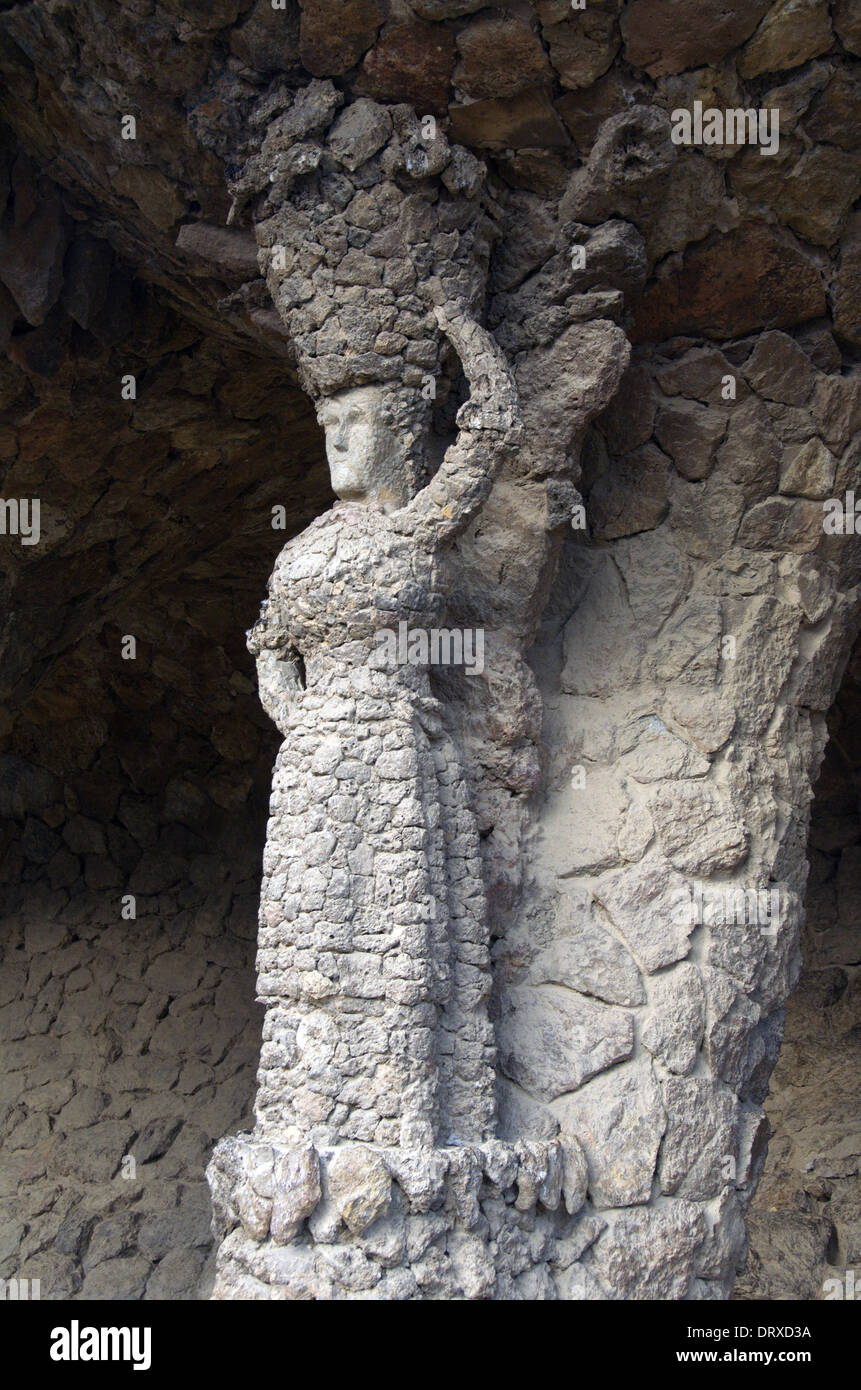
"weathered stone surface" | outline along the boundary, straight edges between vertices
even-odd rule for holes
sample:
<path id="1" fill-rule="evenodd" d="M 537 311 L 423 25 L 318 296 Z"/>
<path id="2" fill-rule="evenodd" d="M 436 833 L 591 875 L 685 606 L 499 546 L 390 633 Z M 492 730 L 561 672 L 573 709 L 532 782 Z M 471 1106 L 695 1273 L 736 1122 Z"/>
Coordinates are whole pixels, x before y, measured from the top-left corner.
<path id="1" fill-rule="evenodd" d="M 604 119 L 620 114 L 626 105 L 639 102 L 647 97 L 647 89 L 614 67 L 586 89 L 569 91 L 555 103 L 556 107 L 581 154 L 587 157 Z"/>
<path id="2" fill-rule="evenodd" d="M 693 924 L 678 912 L 679 895 L 687 893 L 685 881 L 658 858 L 652 857 L 636 866 L 623 870 L 603 879 L 595 889 L 596 897 L 605 907 L 614 924 L 627 941 L 634 956 L 648 973 L 654 972 L 686 956 L 689 950 L 688 938 Z"/>
<path id="3" fill-rule="evenodd" d="M 500 1074 L 498 1081 L 498 1132 L 501 1138 L 512 1141 L 525 1132 L 539 1139 L 552 1139 L 559 1133 L 559 1122 L 546 1106 L 531 1098 L 519 1087 Z"/>
<path id="4" fill-rule="evenodd" d="M 833 40 L 827 0 L 779 0 L 768 11 L 754 35 L 746 45 L 739 58 L 739 71 L 744 78 L 753 78 L 764 72 L 773 72 L 795 67 L 829 50 Z"/>
<path id="5" fill-rule="evenodd" d="M 858 758 L 857 742 L 849 736 L 857 700 L 857 644 L 843 686 L 828 717 L 834 736 L 827 747 L 813 807 L 810 840 L 812 861 L 801 946 L 805 964 L 798 985 L 787 1006 L 785 1033 L 766 1106 L 773 1134 L 760 1185 L 751 1207 L 751 1255 L 740 1286 L 747 1297 L 826 1297 L 825 1278 L 841 1280 L 843 1268 L 854 1264 L 858 1247 L 856 1233 L 857 1143 L 841 1119 L 854 1106 L 857 996 L 850 986 L 846 964 L 855 957 L 858 914 L 858 812 L 850 788 Z M 843 737 L 850 738 L 844 750 L 838 744 Z M 854 1059 L 846 1068 L 847 1049 Z"/>
<path id="6" fill-rule="evenodd" d="M 639 1211 L 614 1214 L 595 1246 L 595 1266 L 599 1276 L 615 1298 L 640 1300 L 683 1299 L 687 1292 L 693 1271 L 694 1254 L 705 1238 L 706 1224 L 700 1209 L 690 1202 L 679 1202 L 669 1211 Z"/>
<path id="7" fill-rule="evenodd" d="M 734 401 L 741 401 L 747 398 L 750 392 L 742 376 L 736 372 L 727 357 L 716 347 L 707 346 L 691 349 L 673 362 L 659 365 L 656 371 L 656 378 L 663 392 L 670 396 L 682 396 L 716 407 L 725 406 L 727 401 L 726 382 L 731 382 L 735 392 Z"/>
<path id="8" fill-rule="evenodd" d="M 385 108 L 370 100 L 359 99 L 346 108 L 332 126 L 328 138 L 328 144 L 339 161 L 352 173 L 379 151 L 387 142 L 392 132 L 391 118 Z"/>
<path id="9" fill-rule="evenodd" d="M 798 130 L 800 124 L 818 93 L 822 92 L 827 84 L 830 73 L 829 65 L 824 61 L 813 63 L 786 77 L 775 87 L 768 90 L 763 98 L 776 113 L 773 119 L 778 120 L 781 140 Z M 733 104 L 744 104 L 740 101 Z"/>
<path id="10" fill-rule="evenodd" d="M 751 398 L 734 406 L 729 416 L 726 437 L 717 452 L 717 462 L 731 481 L 741 487 L 748 503 L 767 498 L 776 491 L 779 471 L 781 450 L 768 412 L 760 400 Z"/>
<path id="11" fill-rule="evenodd" d="M 114 178 L 114 186 L 117 191 L 136 204 L 146 222 L 163 232 L 169 231 L 186 212 L 188 205 L 186 199 L 164 174 L 157 168 L 128 164 L 119 169 Z"/>
<path id="12" fill-rule="evenodd" d="M 661 720 L 652 714 L 634 722 L 623 731 L 620 749 L 623 755 L 621 765 L 625 777 L 631 776 L 641 783 L 653 783 L 665 778 L 705 775 L 709 769 L 709 761 L 682 738 L 670 733 Z M 647 595 L 664 582 L 675 583 L 677 599 L 685 578 L 685 568 L 664 541 L 663 564 L 654 563 L 648 576 Z M 630 550 L 622 562 L 627 574 L 632 574 L 631 562 L 639 560 L 639 554 L 631 557 Z M 652 628 L 656 632 L 661 626 L 661 607 L 652 617 Z M 672 610 L 672 595 L 663 594 L 664 608 Z M 635 603 L 635 612 L 641 606 Z"/>
<path id="13" fill-rule="evenodd" d="M 797 975 L 807 804 L 856 618 L 854 540 L 822 534 L 822 498 L 856 490 L 861 391 L 854 361 L 855 84 L 844 46 L 742 88 L 733 62 L 793 11 L 782 3 L 711 66 L 640 81 L 623 56 L 593 85 L 553 102 L 545 40 L 568 81 L 579 81 L 614 48 L 616 7 L 551 0 L 501 11 L 459 0 L 345 6 L 163 0 L 140 24 L 102 0 L 83 7 L 3 6 L 0 195 L 4 231 L 30 227 L 33 207 L 57 207 L 68 244 L 59 295 L 29 324 L 4 286 L 0 298 L 0 455 L 6 497 L 42 496 L 42 536 L 33 549 L 3 538 L 2 766 L 0 1035 L 4 1041 L 1 1275 L 41 1268 L 47 1291 L 185 1298 L 208 1292 L 201 1173 L 216 1135 L 250 1124 L 257 1061 L 257 1134 L 219 1145 L 209 1171 L 220 1247 L 215 1297 L 356 1299 L 728 1297 L 743 1241 L 739 1218 L 762 1165 L 762 1102 L 781 1039 L 781 1006 Z M 405 517 L 351 498 L 332 512 L 317 428 L 292 383 L 296 368 L 319 401 L 335 475 L 346 394 L 408 497 L 438 462 L 429 406 L 405 407 L 434 381 L 439 430 L 452 432 L 463 352 L 434 311 L 480 305 L 517 378 L 525 437 L 495 458 L 500 392 L 461 408 L 456 463 L 436 472 L 421 526 L 458 531 L 445 561 L 416 546 Z M 789 1102 L 780 1181 L 763 1194 L 775 1208 L 834 1223 L 829 1256 L 857 1251 L 857 1139 L 841 1119 L 855 1104 L 832 1060 Z M 666 1084 L 670 1121 L 655 1182 L 608 1133 L 618 1192 L 646 1208 L 623 1242 L 587 1210 L 587 1166 L 566 1114 L 567 1165 L 554 1143 L 564 1111 L 599 1084 L 554 1090 L 606 1043 L 593 1023 L 613 1018 L 600 1122 Z M 812 849 L 809 959 L 821 963 L 818 1009 L 852 1063 L 858 830 L 850 785 L 835 793 Z M 709 868 L 748 850 L 732 881 L 786 888 L 780 931 L 674 921 L 675 860 Z M 484 630 L 486 668 L 474 679 L 402 669 L 391 684 L 351 645 L 400 619 Z M 694 101 L 780 108 L 781 150 L 677 149 L 668 138 L 669 112 Z M 622 325 L 653 267 L 656 292 L 700 255 L 713 278 L 620 384 L 629 350 Z M 357 1236 L 315 1174 L 309 1132 L 327 1164 L 346 1147 L 390 1172 L 390 1202 Z M 536 120 L 512 124 L 500 110 L 483 161 L 412 114 L 445 116 L 460 38 L 463 107 L 532 97 Z M 503 1023 L 521 996 L 573 1000 L 576 1013 L 547 1009 L 522 1048 L 545 1099 L 502 1075 L 485 1001 Z M 261 699 L 291 739 L 270 785 L 273 752 L 239 638 L 284 539 L 267 621 L 277 645 L 261 657 Z M 136 1183 L 90 1178 L 92 1156 L 80 1136 L 127 1123 Z M 704 51 L 741 19 L 730 5 L 716 26 L 679 24 L 648 63 Z M 702 1219 L 683 1194 L 702 1192 L 710 1226 L 691 1263 L 688 1236 Z M 625 23 L 649 10 L 658 28 L 688 5 L 632 2 Z M 267 1014 L 261 1050 L 250 970 L 255 944 Z M 321 79 L 310 82 L 298 48 L 302 39 L 319 39 Z M 715 1095 L 729 1099 L 739 1172 L 732 1167 Z M 64 184 L 14 174 L 13 147 Z M 266 806 L 272 791 L 261 919 L 255 923 Z M 850 762 L 857 717 L 828 728 Z M 140 142 L 120 142 L 117 113 L 137 112 Z M 835 34 L 851 47 L 852 13 L 834 0 Z M 383 83 L 379 103 L 355 99 L 371 72 Z M 136 666 L 117 659 L 126 632 L 137 635 Z M 502 25 L 513 39 L 507 57 L 486 41 Z M 355 484 L 362 452 L 354 436 L 346 458 Z M 478 478 L 473 447 L 501 471 Z M 789 330 L 738 341 L 767 321 Z M 557 118 L 567 111 L 581 168 Z M 505 365 L 492 349 L 476 375 Z M 118 916 L 128 888 L 138 915 Z"/>
<path id="14" fill-rule="evenodd" d="M 657 789 L 650 801 L 650 807 L 662 848 L 672 863 L 682 871 L 695 874 L 711 874 L 717 870 L 735 867 L 747 857 L 748 837 L 745 829 L 711 784 L 700 781 L 680 781 Z"/>
<path id="15" fill-rule="evenodd" d="M 814 100 L 805 118 L 804 129 L 814 140 L 836 145 L 845 150 L 850 151 L 856 148 L 859 119 L 861 119 L 861 76 L 856 72 L 840 68 L 834 74 L 819 96 Z"/>
<path id="16" fill-rule="evenodd" d="M 808 355 L 786 334 L 778 332 L 767 332 L 760 337 L 744 369 L 746 378 L 757 393 L 772 401 L 801 406 L 808 402 L 814 385 L 814 371 Z"/>
<path id="17" fill-rule="evenodd" d="M 258 270 L 256 241 L 252 235 L 237 229 L 218 227 L 200 223 L 186 223 L 179 229 L 176 245 L 191 256 L 198 257 L 204 262 L 245 277 L 256 277 Z"/>
<path id="18" fill-rule="evenodd" d="M 623 13 L 621 22 L 625 57 L 633 66 L 644 68 L 654 77 L 716 62 L 749 37 L 768 8 L 768 0 L 756 0 L 751 4 L 744 4 L 737 0 L 728 0 L 705 26 L 702 22 L 702 10 L 695 0 L 634 0 Z"/>
<path id="19" fill-rule="evenodd" d="M 742 1206 L 735 1192 L 730 1189 L 724 1191 L 718 1200 L 716 1220 L 710 1226 L 706 1240 L 697 1252 L 696 1269 L 700 1277 L 711 1280 L 729 1281 L 741 1266 L 747 1250 L 747 1234 Z"/>
<path id="20" fill-rule="evenodd" d="M 77 236 L 68 250 L 64 265 L 64 280 L 62 292 L 63 307 L 81 328 L 97 330 L 104 317 L 104 308 L 110 292 L 110 277 L 113 258 L 108 242 L 84 234 Z"/>
<path id="21" fill-rule="evenodd" d="M 740 487 L 718 473 L 699 483 L 689 483 L 679 477 L 671 487 L 670 525 L 687 555 L 701 561 L 709 554 L 726 553 L 736 540 L 739 524 L 745 509 L 744 495 Z M 710 630 L 711 652 L 715 651 L 719 638 L 718 623 L 713 613 L 710 621 L 706 609 L 699 605 L 699 618 L 692 632 L 693 644 L 682 637 L 682 654 L 687 649 L 687 660 L 693 659 L 693 669 L 678 702 L 671 696 L 673 713 L 689 729 L 690 707 L 685 708 L 686 699 L 690 701 L 692 684 L 714 685 L 714 674 L 708 674 L 707 649 L 700 646 L 702 637 Z M 718 715 L 716 695 L 705 720 L 695 719 L 696 741 L 702 746 L 712 750 L 724 741 L 718 735 L 726 720 Z M 683 629 L 693 614 L 692 610 L 674 625 Z M 684 670 L 684 654 L 681 667 L 675 653 L 676 674 L 681 675 Z M 707 544 L 700 529 L 705 524 L 710 538 Z M 707 734 L 705 725 L 711 725 L 712 734 Z M 710 742 L 712 737 L 717 737 L 717 743 Z"/>
<path id="22" fill-rule="evenodd" d="M 735 67 L 731 64 L 698 67 L 694 70 L 661 77 L 658 84 L 670 112 L 681 110 L 694 112 L 694 102 L 701 101 L 703 111 L 716 108 L 721 112 L 745 107 L 745 100 Z M 702 153 L 712 160 L 727 160 L 744 147 L 736 142 L 725 128 L 722 142 L 702 145 Z M 781 112 L 779 128 L 781 135 L 787 131 L 786 116 Z"/>
<path id="23" fill-rule="evenodd" d="M 775 158 L 762 159 L 758 152 L 748 150 L 735 161 L 731 169 L 732 191 L 742 199 L 745 210 L 776 215 L 803 239 L 824 246 L 831 246 L 838 238 L 861 188 L 861 160 L 856 149 L 849 151 L 826 145 L 803 149 L 800 144 L 790 139 Z"/>
<path id="24" fill-rule="evenodd" d="M 574 806 L 567 790 L 555 808 L 549 809 L 545 837 L 552 845 L 567 844 L 571 847 L 564 853 L 565 865 L 561 872 L 567 875 L 600 870 L 619 862 L 615 844 L 617 827 L 628 809 L 628 800 L 615 776 L 600 769 L 590 769 L 584 787 L 579 791 Z M 571 834 L 575 824 L 579 833 Z"/>
<path id="25" fill-rule="evenodd" d="M 549 49 L 550 60 L 563 86 L 574 89 L 588 87 L 606 72 L 618 51 L 621 42 L 617 24 L 618 4 L 613 0 L 599 0 L 574 13 L 570 11 L 562 23 L 543 24 L 543 38 Z"/>
<path id="26" fill-rule="evenodd" d="M 679 682 L 692 692 L 696 689 L 708 691 L 714 683 L 718 661 L 718 650 L 721 627 L 719 604 L 712 598 L 692 596 L 683 600 L 667 624 L 665 640 L 653 663 L 654 673 L 661 682 Z"/>
<path id="27" fill-rule="evenodd" d="M 648 221 L 660 205 L 670 172 L 678 157 L 677 147 L 671 142 L 669 117 L 662 110 L 643 105 L 637 105 L 605 121 L 599 131 L 584 169 L 574 171 L 567 193 L 560 204 L 560 216 L 594 223 L 613 216 L 623 217 L 639 225 Z"/>
<path id="28" fill-rule="evenodd" d="M 646 443 L 651 438 L 655 417 L 656 403 L 651 374 L 641 365 L 631 364 L 625 372 L 614 400 L 598 419 L 597 424 L 613 454 L 625 454 Z"/>
<path id="29" fill-rule="evenodd" d="M 391 1176 L 384 1162 L 370 1150 L 350 1146 L 336 1149 L 326 1165 L 325 1174 L 326 1193 L 337 1208 L 349 1229 L 355 1233 L 362 1233 L 387 1210 L 391 1196 Z"/>
<path id="30" fill-rule="evenodd" d="M 672 173 L 673 196 L 668 199 L 655 199 L 654 206 L 643 209 L 642 217 L 638 221 L 646 241 L 650 265 L 654 265 L 669 253 L 682 250 L 692 242 L 699 242 L 712 230 L 725 231 L 735 226 L 738 220 L 737 211 L 727 200 L 721 169 L 698 152 L 684 151 Z"/>
<path id="31" fill-rule="evenodd" d="M 578 1094 L 559 1102 L 555 1108 L 565 1130 L 577 1136 L 586 1153 L 589 1170 L 589 1193 L 597 1208 L 625 1206 L 646 1202 L 650 1196 L 659 1147 L 666 1124 L 660 1089 L 654 1079 L 650 1063 L 639 1063 L 620 1072 L 594 1080 Z"/>
<path id="32" fill-rule="evenodd" d="M 148 1300 L 194 1299 L 200 1283 L 203 1258 L 202 1252 L 194 1250 L 171 1250 L 160 1260 L 156 1269 L 148 1279 L 144 1297 Z"/>
<path id="33" fill-rule="evenodd" d="M 379 0 L 338 0 L 337 4 L 329 0 L 303 0 L 299 44 L 300 57 L 307 70 L 316 76 L 325 77 L 343 74 L 353 67 L 372 44 L 384 19 L 384 12 Z"/>
<path id="34" fill-rule="evenodd" d="M 411 0 L 411 8 L 421 17 L 431 21 L 436 21 L 462 17 L 484 8 L 482 0 Z"/>
<path id="35" fill-rule="evenodd" d="M 536 33 L 521 18 L 508 14 L 487 13 L 467 24 L 456 36 L 458 60 L 454 75 L 455 85 L 467 96 L 473 99 L 504 99 L 527 87 L 539 84 L 552 76 L 544 49 Z"/>
<path id="36" fill-rule="evenodd" d="M 555 203 L 566 187 L 569 175 L 568 150 L 556 149 L 513 149 L 501 151 L 497 157 L 501 175 L 511 188 L 527 190 Z M 581 318 L 589 318 L 588 313 Z"/>
<path id="37" fill-rule="evenodd" d="M 706 1201 L 718 1195 L 731 1181 L 734 1174 L 737 1101 L 729 1090 L 709 1080 L 691 1077 L 669 1079 L 663 1083 L 664 1104 L 667 1112 L 667 1125 L 658 1176 L 662 1193 L 675 1193 L 699 1201 Z"/>
<path id="38" fill-rule="evenodd" d="M 58 1147 L 54 1162 L 57 1173 L 67 1175 L 78 1174 L 85 1175 L 90 1181 L 107 1182 L 117 1173 L 134 1132 L 134 1128 L 122 1120 L 106 1120 L 67 1137 Z"/>
<path id="39" fill-rule="evenodd" d="M 855 215 L 849 221 L 840 245 L 840 265 L 832 291 L 835 332 L 855 346 L 861 344 L 861 217 Z"/>
<path id="40" fill-rule="evenodd" d="M 590 495 L 590 506 L 595 535 L 602 540 L 611 540 L 653 530 L 667 513 L 669 504 L 669 461 L 662 451 L 651 443 L 629 454 L 598 480 Z"/>
<path id="41" fill-rule="evenodd" d="M 416 21 L 410 23 L 393 25 L 384 29 L 378 41 L 365 57 L 354 84 L 354 90 L 382 102 L 408 102 L 415 107 L 420 116 L 429 113 L 441 115 L 446 113 L 455 58 L 454 36 L 446 29 Z"/>
<path id="42" fill-rule="evenodd" d="M 636 306 L 633 341 L 657 340 L 679 333 L 703 333 L 723 339 L 758 329 L 789 326 L 821 315 L 826 304 L 818 269 L 795 247 L 766 226 L 748 226 L 687 250 L 682 268 L 656 280 Z"/>
<path id="43" fill-rule="evenodd" d="M 63 261 L 68 239 L 68 230 L 57 200 L 44 198 L 28 181 L 26 168 L 17 163 L 12 175 L 14 202 L 0 228 L 0 278 L 13 297 L 24 317 L 33 325 L 41 324 L 59 297 L 63 282 Z"/>
<path id="44" fill-rule="evenodd" d="M 633 1023 L 629 1016 L 620 1011 L 579 996 L 572 991 L 549 985 L 540 988 L 522 987 L 510 995 L 512 1014 L 502 1020 L 498 1033 L 501 1068 L 507 1076 L 544 1101 L 550 1101 L 581 1086 L 586 1080 L 630 1055 L 633 1049 Z"/>
<path id="45" fill-rule="evenodd" d="M 615 687 L 610 672 L 624 673 L 625 678 L 633 678 L 639 666 L 639 652 L 631 637 L 629 611 L 623 585 L 612 563 L 599 563 L 590 576 L 579 606 L 565 627 L 564 640 L 565 662 L 561 677 L 562 689 L 573 695 L 607 697 Z"/>
<path id="46" fill-rule="evenodd" d="M 0 350 L 5 350 L 10 340 L 15 319 L 17 315 L 17 306 L 4 287 L 0 284 Z"/>
<path id="47" fill-rule="evenodd" d="M 564 1170 L 562 1192 L 567 1213 L 571 1216 L 581 1209 L 586 1200 L 588 1189 L 588 1166 L 584 1152 L 578 1141 L 572 1135 L 563 1135 L 561 1140 L 563 1153 Z"/>
<path id="48" fill-rule="evenodd" d="M 189 4 L 183 0 L 165 0 L 165 8 L 183 16 L 187 20 L 191 20 L 194 26 L 202 29 L 213 28 L 217 29 L 233 23 L 243 8 L 242 0 L 189 0 Z"/>
<path id="49" fill-rule="evenodd" d="M 462 105 L 454 105 L 449 108 L 454 138 L 467 145 L 480 148 L 502 146 L 517 148 L 540 146 L 563 149 L 569 142 L 569 137 L 545 90 L 540 87 L 532 87 L 518 92 L 507 100 L 484 100 Z"/>
<path id="50" fill-rule="evenodd" d="M 655 978 L 650 985 L 650 1002 L 653 1010 L 643 1026 L 642 1041 L 651 1054 L 674 1074 L 685 1075 L 694 1067 L 703 1035 L 705 1020 L 705 994 L 699 973 L 695 966 L 683 962 L 672 970 Z"/>
<path id="51" fill-rule="evenodd" d="M 854 5 L 851 0 L 837 0 L 832 9 L 832 15 L 835 31 L 844 47 L 850 52 L 857 55 L 861 54 L 861 20 Z"/>
<path id="52" fill-rule="evenodd" d="M 824 499 L 832 495 L 837 469 L 837 459 L 820 439 L 814 437 L 787 455 L 781 468 L 780 481 L 780 491 L 784 494 L 812 499 Z"/>
<path id="53" fill-rule="evenodd" d="M 739 546 L 756 550 L 783 550 L 802 553 L 814 551 L 822 540 L 822 507 L 807 501 L 776 498 L 755 505 L 744 518 L 738 534 Z"/>
<path id="54" fill-rule="evenodd" d="M 270 1227 L 272 1238 L 277 1243 L 286 1244 L 293 1238 L 303 1220 L 312 1214 L 322 1195 L 317 1155 L 311 1146 L 300 1149 L 288 1151 L 276 1160 L 274 1175 L 274 1191 Z"/>
<path id="55" fill-rule="evenodd" d="M 531 968 L 531 975 L 536 983 L 555 983 L 611 1004 L 635 1005 L 644 1002 L 645 995 L 640 975 L 630 955 L 618 941 L 597 926 L 588 926 L 575 936 L 563 937 L 537 957 Z"/>
<path id="56" fill-rule="evenodd" d="M 802 1301 L 819 1299 L 823 1294 L 824 1280 L 833 1273 L 826 1257 L 833 1236 L 833 1224 L 828 1217 L 794 1212 L 761 1212 L 750 1216 L 750 1233 L 752 1252 L 738 1287 L 740 1296 L 753 1299 Z"/>
<path id="57" fill-rule="evenodd" d="M 854 436 L 861 422 L 861 380 L 855 375 L 844 377 L 840 376 L 830 377 L 820 376 L 816 383 L 810 409 L 822 437 L 832 449 L 842 450 Z"/>
<path id="58" fill-rule="evenodd" d="M 239 25 L 231 29 L 229 39 L 231 52 L 241 61 L 259 73 L 281 72 L 297 64 L 299 59 L 299 8 L 274 9 L 270 0 L 257 0 L 250 12 Z"/>
<path id="59" fill-rule="evenodd" d="M 105 1261 L 87 1274 L 81 1289 L 81 1297 L 86 1300 L 101 1301 L 119 1300 L 124 1301 L 141 1299 L 151 1267 L 147 1260 L 137 1256 L 129 1256 Z"/>
<path id="60" fill-rule="evenodd" d="M 660 407 L 655 427 L 655 437 L 663 450 L 672 458 L 678 472 L 687 479 L 693 481 L 706 477 L 712 470 L 716 449 L 724 439 L 728 423 L 726 415 L 688 400 L 680 400 Z"/>

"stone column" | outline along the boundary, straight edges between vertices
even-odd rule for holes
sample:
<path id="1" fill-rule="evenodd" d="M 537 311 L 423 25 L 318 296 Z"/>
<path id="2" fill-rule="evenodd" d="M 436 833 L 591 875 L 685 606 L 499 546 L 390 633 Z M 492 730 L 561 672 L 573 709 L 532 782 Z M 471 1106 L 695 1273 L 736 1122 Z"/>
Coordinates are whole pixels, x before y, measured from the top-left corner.
<path id="1" fill-rule="evenodd" d="M 540 811 L 541 839 L 520 923 L 505 942 L 506 959 L 518 962 L 503 993 L 498 1034 L 509 1109 L 536 1134 L 575 1133 L 588 1156 L 590 1206 L 599 1231 L 578 1275 L 585 1298 L 727 1298 L 745 1251 L 744 1212 L 764 1163 L 768 1131 L 762 1104 L 782 1037 L 783 1005 L 798 976 L 809 802 L 826 739 L 825 723 L 858 622 L 858 540 L 834 532 L 826 502 L 858 487 L 857 424 L 861 402 L 858 378 L 820 370 L 790 337 L 774 331 L 725 352 L 701 342 L 676 357 L 633 366 L 586 450 L 584 490 L 594 541 L 571 537 L 534 661 L 543 695 L 550 783 Z"/>

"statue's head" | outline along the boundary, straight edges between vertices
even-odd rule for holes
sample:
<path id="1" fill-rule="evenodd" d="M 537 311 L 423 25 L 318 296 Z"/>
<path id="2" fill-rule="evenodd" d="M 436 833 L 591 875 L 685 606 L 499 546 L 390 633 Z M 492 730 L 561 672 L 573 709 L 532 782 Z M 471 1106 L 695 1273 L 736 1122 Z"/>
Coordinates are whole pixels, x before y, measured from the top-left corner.
<path id="1" fill-rule="evenodd" d="M 425 445 L 423 437 L 427 427 L 425 403 L 412 391 L 408 402 L 403 399 L 404 393 L 391 385 L 372 384 L 350 388 L 322 399 L 317 406 L 318 420 L 325 430 L 326 450 L 333 491 L 343 500 L 373 501 L 390 510 L 404 505 L 422 483 L 420 459 Z"/>

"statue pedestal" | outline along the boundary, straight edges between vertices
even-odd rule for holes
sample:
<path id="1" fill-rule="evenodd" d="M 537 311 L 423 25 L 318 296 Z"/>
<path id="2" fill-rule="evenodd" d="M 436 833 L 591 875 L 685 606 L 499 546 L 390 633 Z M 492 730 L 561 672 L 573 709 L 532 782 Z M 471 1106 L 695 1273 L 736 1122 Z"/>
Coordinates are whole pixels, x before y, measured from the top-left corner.
<path id="1" fill-rule="evenodd" d="M 243 1136 L 221 1140 L 206 1173 L 212 1190 L 215 1232 L 220 1238 L 214 1299 L 480 1299 L 558 1297 L 553 1277 L 574 1259 L 571 1239 L 585 1195 L 585 1164 L 578 1146 L 557 1141 L 507 1143 L 493 1140 L 480 1144 L 421 1149 L 390 1148 L 367 1144 L 282 1146 Z"/>

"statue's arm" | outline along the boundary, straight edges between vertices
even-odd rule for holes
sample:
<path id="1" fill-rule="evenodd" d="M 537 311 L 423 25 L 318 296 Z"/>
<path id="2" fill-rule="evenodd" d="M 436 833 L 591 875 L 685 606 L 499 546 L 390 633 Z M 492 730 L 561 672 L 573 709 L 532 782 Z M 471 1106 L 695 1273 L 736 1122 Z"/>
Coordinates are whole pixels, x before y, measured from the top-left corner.
<path id="1" fill-rule="evenodd" d="M 522 429 L 516 388 L 510 367 L 491 334 L 464 312 L 438 307 L 435 311 L 441 327 L 457 352 L 469 384 L 470 395 L 457 414 L 458 435 L 430 483 L 402 510 L 403 520 L 432 540 L 448 539 L 463 530 L 486 500 L 502 458 L 517 447 Z"/>
<path id="2" fill-rule="evenodd" d="M 259 698 L 264 709 L 282 733 L 288 706 L 304 688 L 302 657 L 292 643 L 279 618 L 277 607 L 268 599 L 262 606 L 259 619 L 247 635 L 247 647 L 256 660 Z"/>

